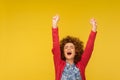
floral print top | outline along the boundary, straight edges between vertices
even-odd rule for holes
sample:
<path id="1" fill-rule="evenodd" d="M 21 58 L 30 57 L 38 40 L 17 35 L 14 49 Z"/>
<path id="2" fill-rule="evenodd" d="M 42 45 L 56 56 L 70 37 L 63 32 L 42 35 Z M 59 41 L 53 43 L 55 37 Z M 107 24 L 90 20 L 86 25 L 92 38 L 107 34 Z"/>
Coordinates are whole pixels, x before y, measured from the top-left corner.
<path id="1" fill-rule="evenodd" d="M 66 62 L 66 65 L 62 74 L 61 80 L 82 80 L 81 77 L 79 69 L 74 65 L 76 64 L 72 64 L 72 65 Z"/>

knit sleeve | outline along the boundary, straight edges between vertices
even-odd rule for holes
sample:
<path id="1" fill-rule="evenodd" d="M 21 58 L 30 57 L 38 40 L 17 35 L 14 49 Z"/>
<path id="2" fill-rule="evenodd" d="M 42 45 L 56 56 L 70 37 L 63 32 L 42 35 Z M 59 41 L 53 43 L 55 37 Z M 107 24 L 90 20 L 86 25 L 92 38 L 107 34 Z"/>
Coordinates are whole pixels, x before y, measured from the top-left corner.
<path id="1" fill-rule="evenodd" d="M 60 46 L 59 41 L 58 28 L 52 28 L 52 32 L 53 46 L 52 50 L 54 61 L 55 66 L 57 69 L 60 63 L 61 58 L 60 55 Z"/>
<path id="2" fill-rule="evenodd" d="M 81 62 L 84 66 L 85 68 L 92 54 L 92 52 L 94 48 L 94 44 L 96 36 L 96 33 L 98 32 L 95 32 L 91 31 L 91 32 L 88 39 L 85 49 L 82 55 L 80 63 Z"/>

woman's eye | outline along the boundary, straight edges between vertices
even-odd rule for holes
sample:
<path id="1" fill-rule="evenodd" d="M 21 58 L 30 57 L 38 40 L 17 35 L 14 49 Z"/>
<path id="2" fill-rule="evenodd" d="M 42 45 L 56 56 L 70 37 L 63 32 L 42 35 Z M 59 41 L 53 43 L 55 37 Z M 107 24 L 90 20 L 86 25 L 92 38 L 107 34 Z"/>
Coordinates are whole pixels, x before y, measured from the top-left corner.
<path id="1" fill-rule="evenodd" d="M 75 47 L 72 46 L 69 48 L 73 49 Z"/>
<path id="2" fill-rule="evenodd" d="M 65 46 L 65 49 L 69 48 L 67 47 L 69 46 Z"/>

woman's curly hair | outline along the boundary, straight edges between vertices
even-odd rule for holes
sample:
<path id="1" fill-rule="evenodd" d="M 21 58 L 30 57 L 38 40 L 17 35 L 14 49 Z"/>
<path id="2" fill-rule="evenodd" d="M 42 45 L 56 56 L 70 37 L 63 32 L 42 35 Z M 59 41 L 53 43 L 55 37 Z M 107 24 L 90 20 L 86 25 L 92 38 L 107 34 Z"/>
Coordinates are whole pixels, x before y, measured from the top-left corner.
<path id="1" fill-rule="evenodd" d="M 81 60 L 81 56 L 83 52 L 83 46 L 84 48 L 83 43 L 79 38 L 78 38 L 70 36 L 68 36 L 64 38 L 60 41 L 60 43 L 61 57 L 61 59 L 65 61 L 66 59 L 64 55 L 64 47 L 66 43 L 73 43 L 75 47 L 75 52 L 76 54 L 74 58 L 74 63 L 77 64 L 77 62 Z"/>

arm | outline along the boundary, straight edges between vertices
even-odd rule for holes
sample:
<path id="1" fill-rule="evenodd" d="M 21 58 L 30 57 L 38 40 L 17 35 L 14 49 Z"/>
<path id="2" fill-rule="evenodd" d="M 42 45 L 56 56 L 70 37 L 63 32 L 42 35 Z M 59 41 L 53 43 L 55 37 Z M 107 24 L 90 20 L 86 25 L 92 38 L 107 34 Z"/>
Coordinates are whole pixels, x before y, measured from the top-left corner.
<path id="1" fill-rule="evenodd" d="M 87 42 L 84 52 L 82 56 L 81 61 L 84 66 L 85 68 L 91 56 L 94 46 L 94 44 L 96 36 L 97 31 L 97 27 L 95 19 L 91 19 L 90 24 L 91 22 L 92 28 L 92 29 Z"/>
<path id="2" fill-rule="evenodd" d="M 60 47 L 59 40 L 58 29 L 57 24 L 59 20 L 59 15 L 58 17 L 57 15 L 53 17 L 52 24 L 52 31 L 53 45 L 53 49 L 52 50 L 54 59 L 54 63 L 57 68 L 59 65 L 60 59 L 61 61 L 60 52 Z"/>
<path id="3" fill-rule="evenodd" d="M 53 44 L 53 51 L 55 51 L 56 48 L 59 48 L 59 37 L 58 33 L 59 35 L 58 30 L 57 24 L 59 20 L 59 16 L 57 15 L 53 17 L 52 24 L 52 32 Z M 52 53 L 54 54 L 54 52 Z"/>

